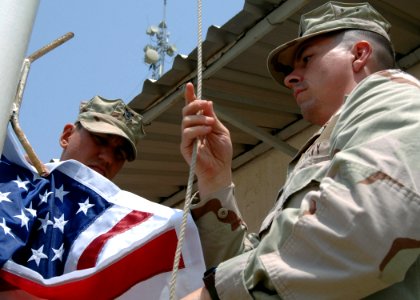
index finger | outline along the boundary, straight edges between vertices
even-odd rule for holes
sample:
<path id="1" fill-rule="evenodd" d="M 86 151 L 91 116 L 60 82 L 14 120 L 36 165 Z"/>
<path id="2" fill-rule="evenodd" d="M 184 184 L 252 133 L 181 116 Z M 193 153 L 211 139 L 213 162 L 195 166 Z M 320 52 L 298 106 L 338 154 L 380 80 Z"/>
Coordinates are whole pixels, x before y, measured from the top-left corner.
<path id="1" fill-rule="evenodd" d="M 194 85 L 190 82 L 188 83 L 187 83 L 185 87 L 184 96 L 187 105 L 188 104 L 192 102 L 192 101 L 196 100 L 196 97 L 194 89 Z"/>

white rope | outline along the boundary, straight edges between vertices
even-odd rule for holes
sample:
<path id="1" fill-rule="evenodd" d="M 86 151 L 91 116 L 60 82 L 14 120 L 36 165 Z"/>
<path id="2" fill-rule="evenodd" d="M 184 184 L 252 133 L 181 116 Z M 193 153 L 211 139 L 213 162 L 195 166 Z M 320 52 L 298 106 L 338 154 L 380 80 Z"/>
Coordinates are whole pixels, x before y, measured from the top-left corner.
<path id="1" fill-rule="evenodd" d="M 185 231 L 187 222 L 187 218 L 189 213 L 192 200 L 192 188 L 194 181 L 195 168 L 197 157 L 197 153 L 199 142 L 197 138 L 194 143 L 189 172 L 189 176 L 188 181 L 182 221 L 179 232 L 177 248 L 176 249 L 170 284 L 170 300 L 176 300 L 176 292 L 175 294 L 177 276 L 182 249 L 185 235 Z M 197 58 L 197 94 L 196 92 L 197 99 L 202 99 L 202 0 L 197 0 L 197 13 L 198 25 Z"/>

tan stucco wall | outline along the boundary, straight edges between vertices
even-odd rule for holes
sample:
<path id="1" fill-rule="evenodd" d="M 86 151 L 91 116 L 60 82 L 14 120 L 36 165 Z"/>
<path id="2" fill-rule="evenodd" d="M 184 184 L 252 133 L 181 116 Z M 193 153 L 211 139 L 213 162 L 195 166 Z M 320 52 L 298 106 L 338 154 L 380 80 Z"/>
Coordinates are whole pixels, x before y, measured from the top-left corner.
<path id="1" fill-rule="evenodd" d="M 234 172 L 234 182 L 236 186 L 236 195 L 242 215 L 247 224 L 250 231 L 257 232 L 264 217 L 273 205 L 277 194 L 283 183 L 284 183 L 287 165 L 292 158 L 274 149 L 267 152 L 246 164 Z M 298 135 L 286 141 L 298 149 L 318 128 L 314 126 L 307 129 Z M 420 63 L 408 70 L 409 73 L 420 79 Z"/>
<path id="2" fill-rule="evenodd" d="M 251 231 L 258 231 L 260 225 L 264 217 L 274 204 L 278 192 L 285 180 L 286 170 L 291 157 L 277 150 L 272 149 L 244 165 L 233 173 L 233 179 L 236 187 L 235 194 L 243 217 Z M 319 128 L 314 126 L 308 128 L 298 135 L 291 138 L 287 142 L 296 148 L 298 148 Z"/>

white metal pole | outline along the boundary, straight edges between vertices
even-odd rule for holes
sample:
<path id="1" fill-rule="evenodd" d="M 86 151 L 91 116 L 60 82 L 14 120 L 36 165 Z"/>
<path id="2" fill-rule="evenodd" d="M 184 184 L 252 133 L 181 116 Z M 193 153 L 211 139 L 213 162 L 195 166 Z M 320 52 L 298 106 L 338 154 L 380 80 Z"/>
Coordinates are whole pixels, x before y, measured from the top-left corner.
<path id="1" fill-rule="evenodd" d="M 10 117 L 12 103 L 15 97 L 20 77 L 20 73 L 28 46 L 36 14 L 39 4 L 39 0 L 1 0 L 0 3 L 0 91 L 0 154 L 2 152 L 8 124 Z"/>

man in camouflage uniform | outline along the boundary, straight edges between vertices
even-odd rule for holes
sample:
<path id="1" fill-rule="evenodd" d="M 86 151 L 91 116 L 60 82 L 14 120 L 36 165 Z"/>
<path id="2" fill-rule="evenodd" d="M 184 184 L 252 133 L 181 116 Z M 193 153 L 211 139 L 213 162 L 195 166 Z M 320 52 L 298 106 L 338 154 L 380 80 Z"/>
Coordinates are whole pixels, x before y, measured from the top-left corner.
<path id="1" fill-rule="evenodd" d="M 185 299 L 361 299 L 420 299 L 420 227 L 417 222 L 420 215 L 420 86 L 419 80 L 395 68 L 393 48 L 388 33 L 391 25 L 368 3 L 348 4 L 329 2 L 302 16 L 298 38 L 273 50 L 268 59 L 269 71 L 275 80 L 291 89 L 305 119 L 322 126 L 320 132 L 310 139 L 290 164 L 286 181 L 275 206 L 264 221 L 258 234 L 247 234 L 245 225 L 237 208 L 232 181 L 231 166 L 232 147 L 228 131 L 217 118 L 209 101 L 195 99 L 193 86 L 189 83 L 185 93 L 187 104 L 183 111 L 181 152 L 190 163 L 194 139 L 201 137 L 196 166 L 200 200 L 191 210 L 199 228 L 208 271 L 204 276 L 205 288 L 198 290 Z"/>

